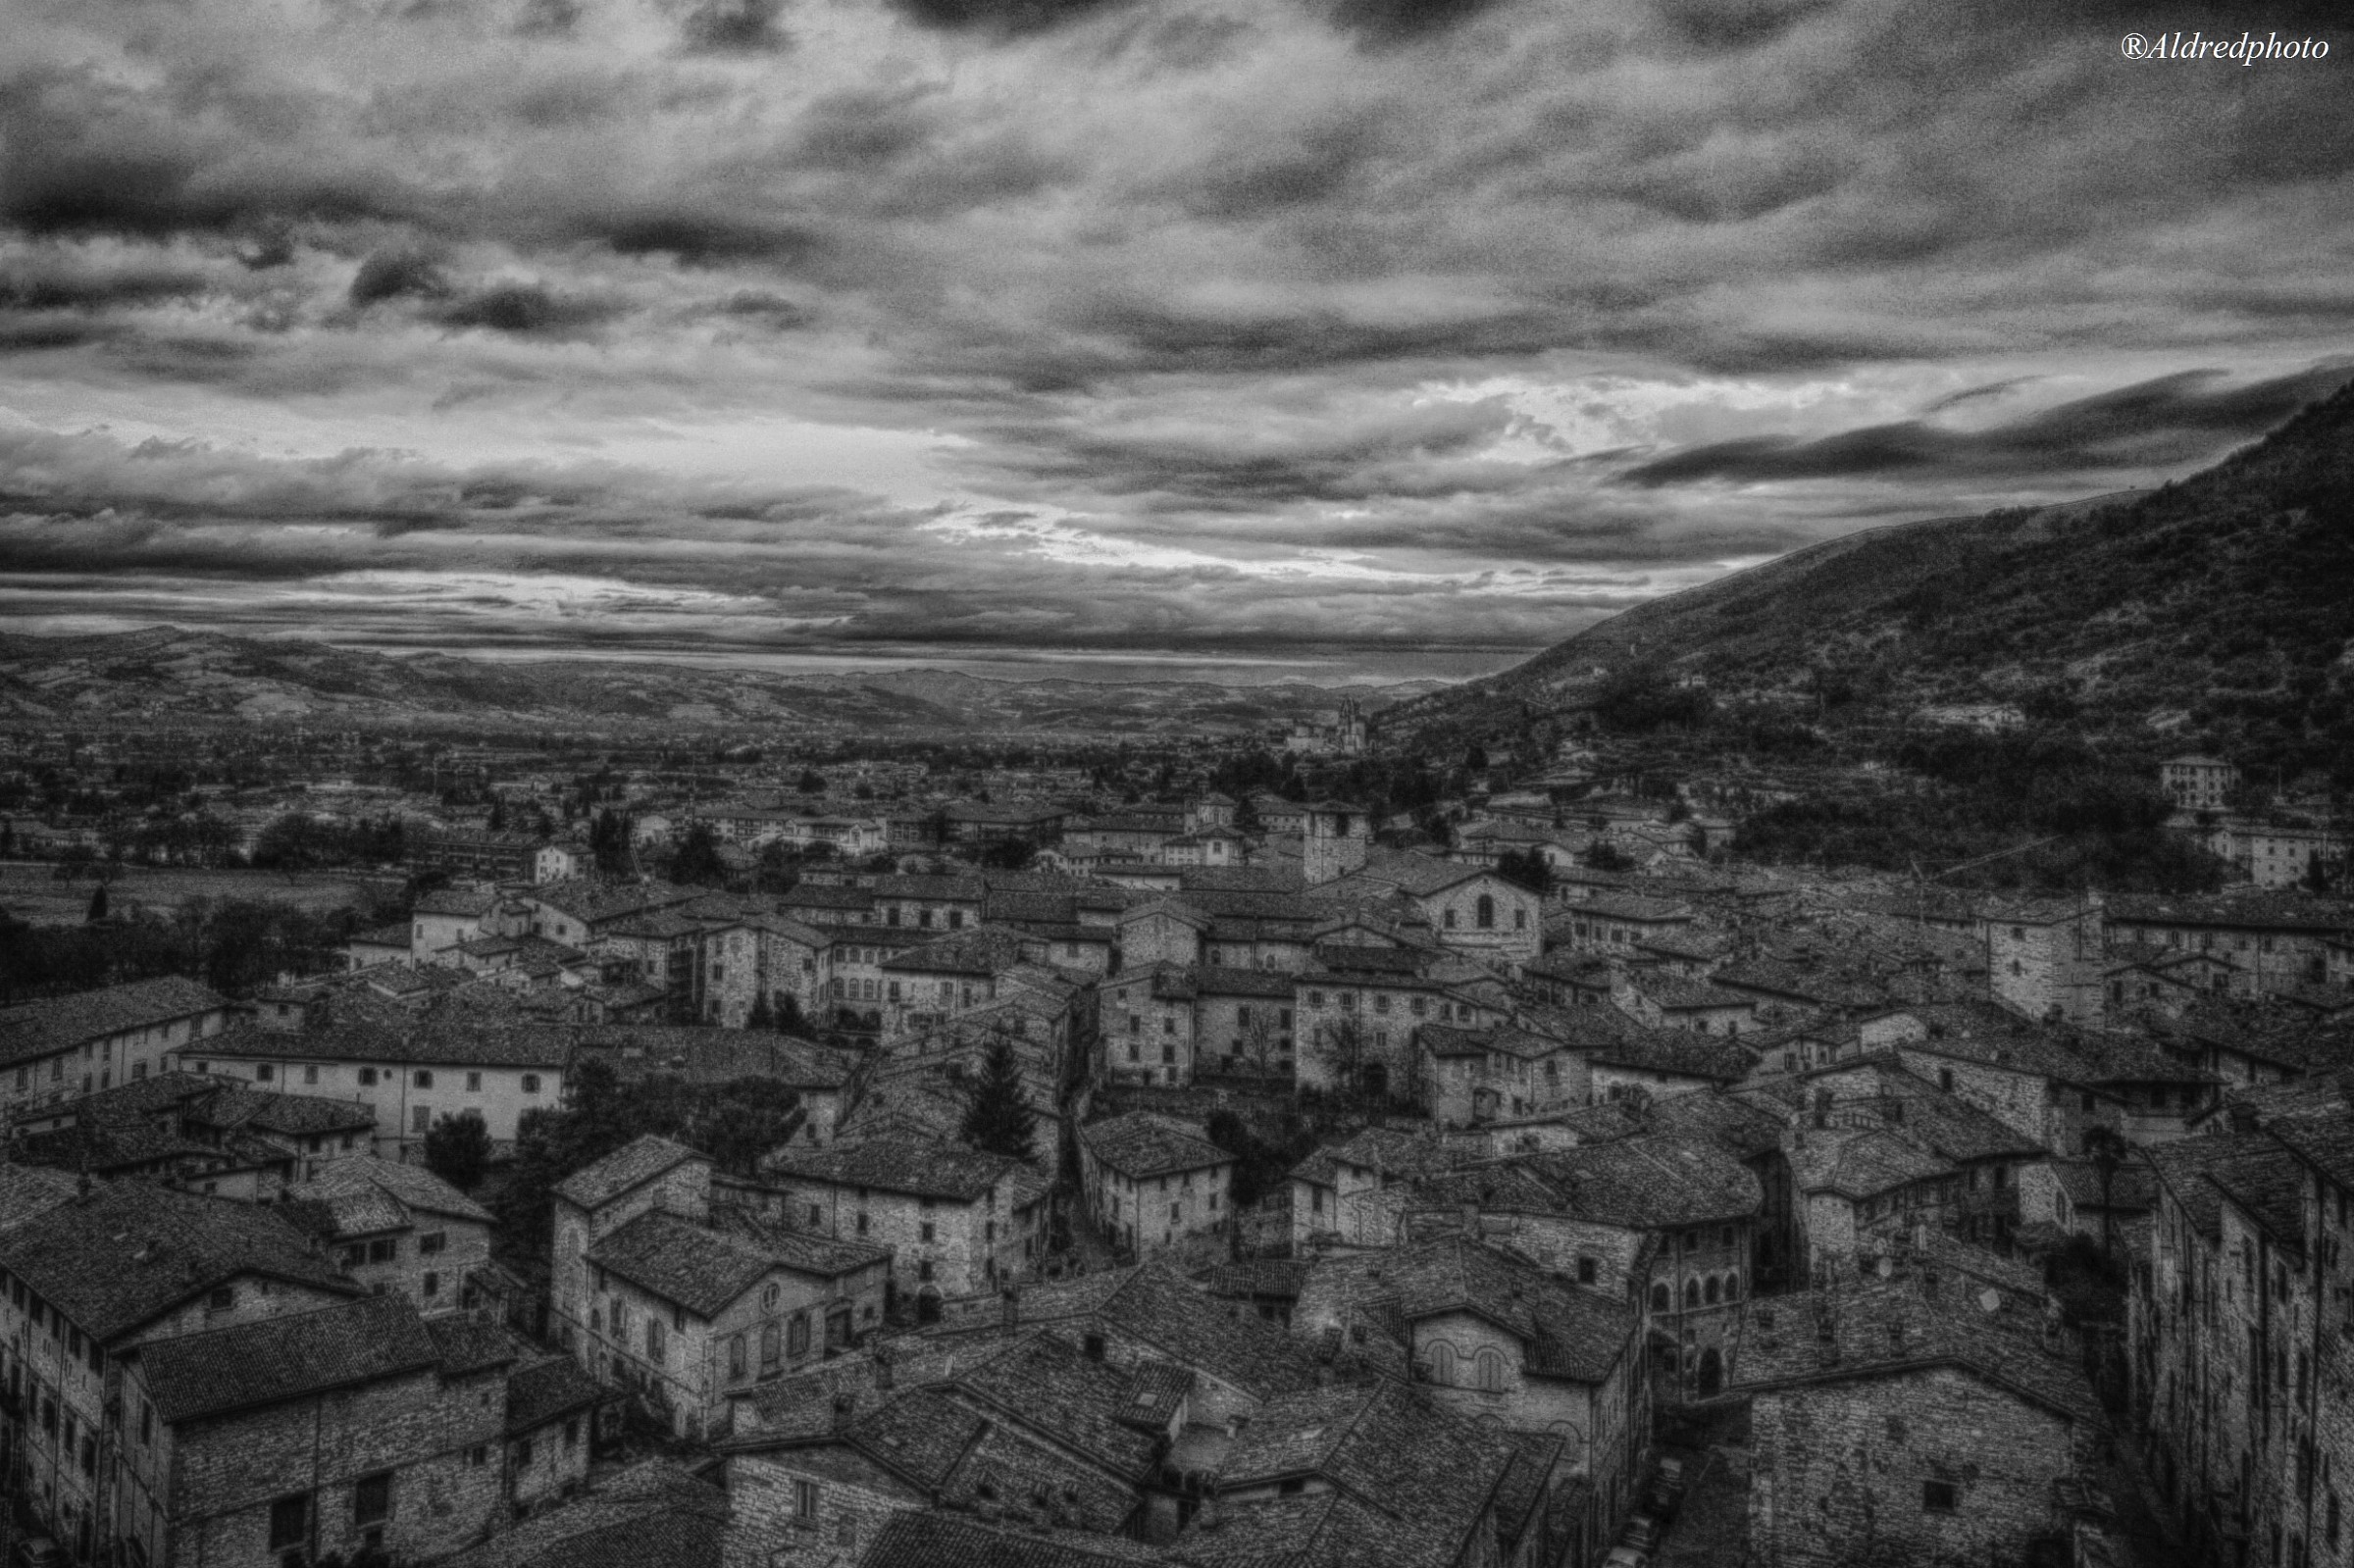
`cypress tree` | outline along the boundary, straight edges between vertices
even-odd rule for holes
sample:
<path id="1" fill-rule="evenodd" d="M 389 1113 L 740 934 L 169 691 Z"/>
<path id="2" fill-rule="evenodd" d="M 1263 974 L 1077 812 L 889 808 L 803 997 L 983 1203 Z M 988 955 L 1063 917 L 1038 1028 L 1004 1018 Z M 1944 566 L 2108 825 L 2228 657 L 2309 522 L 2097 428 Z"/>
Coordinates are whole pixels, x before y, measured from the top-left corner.
<path id="1" fill-rule="evenodd" d="M 1027 1101 L 1010 1041 L 999 1037 L 992 1047 L 980 1077 L 974 1083 L 959 1137 L 978 1149 L 1029 1161 L 1037 1116 Z"/>

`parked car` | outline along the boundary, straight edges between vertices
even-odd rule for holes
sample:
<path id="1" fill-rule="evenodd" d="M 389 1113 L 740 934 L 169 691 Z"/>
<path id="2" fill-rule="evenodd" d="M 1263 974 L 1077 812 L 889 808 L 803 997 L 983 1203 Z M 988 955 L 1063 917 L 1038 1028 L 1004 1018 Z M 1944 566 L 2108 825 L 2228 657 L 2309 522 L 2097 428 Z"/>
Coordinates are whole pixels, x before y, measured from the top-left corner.
<path id="1" fill-rule="evenodd" d="M 1612 1548 L 1604 1560 L 1603 1568 L 1647 1568 L 1651 1558 L 1644 1552 L 1628 1545 L 1621 1544 Z"/>
<path id="2" fill-rule="evenodd" d="M 1647 1555 L 1657 1551 L 1661 1538 L 1662 1530 L 1660 1519 L 1648 1513 L 1638 1513 L 1628 1518 L 1621 1534 L 1621 1543 L 1633 1546 Z"/>

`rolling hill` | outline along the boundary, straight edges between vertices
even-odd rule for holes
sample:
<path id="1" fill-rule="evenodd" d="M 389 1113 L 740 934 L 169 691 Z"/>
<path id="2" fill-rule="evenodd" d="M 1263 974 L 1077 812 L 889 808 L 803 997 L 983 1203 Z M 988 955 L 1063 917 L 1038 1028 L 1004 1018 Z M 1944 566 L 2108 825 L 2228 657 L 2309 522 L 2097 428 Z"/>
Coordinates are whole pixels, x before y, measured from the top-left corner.
<path id="1" fill-rule="evenodd" d="M 1723 737 L 1762 723 L 1801 724 L 1831 742 L 1926 728 L 2022 719 L 2060 724 L 2089 739 L 2170 749 L 2202 746 L 2285 774 L 2320 766 L 2354 784 L 2354 384 L 2209 469 L 2162 487 L 2055 507 L 1887 528 L 1827 542 L 1615 616 L 1505 673 L 1398 705 L 1375 719 L 1376 735 L 1388 746 L 1422 749 L 1521 733 L 1544 719 L 1641 730 L 1646 711 Z M 1645 710 L 1645 695 L 1684 693 Z"/>
<path id="2" fill-rule="evenodd" d="M 941 735 L 991 733 L 1096 738 L 1181 733 L 1244 734 L 1327 715 L 1345 696 L 1371 710 L 1431 688 L 1430 682 L 1333 688 L 1296 682 L 1257 686 L 1190 682 L 1113 683 L 1065 679 L 1003 681 L 940 670 L 817 675 L 600 661 L 490 662 L 432 653 L 398 658 L 301 639 L 247 638 L 160 627 L 84 637 L 0 634 L 0 724 L 77 727 L 264 725 L 537 729 L 707 733 L 789 729 L 818 734 Z"/>

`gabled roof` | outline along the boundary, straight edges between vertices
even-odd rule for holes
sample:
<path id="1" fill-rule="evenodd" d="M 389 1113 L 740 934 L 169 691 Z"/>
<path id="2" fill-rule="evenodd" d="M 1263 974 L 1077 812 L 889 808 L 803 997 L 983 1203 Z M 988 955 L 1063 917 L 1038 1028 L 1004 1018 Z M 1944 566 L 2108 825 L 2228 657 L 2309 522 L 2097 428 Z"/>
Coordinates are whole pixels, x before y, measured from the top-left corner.
<path id="1" fill-rule="evenodd" d="M 90 1190 L 0 1234 L 0 1266 L 101 1342 L 110 1342 L 168 1311 L 243 1276 L 256 1276 L 340 1294 L 358 1293 L 360 1288 L 315 1252 L 306 1237 L 269 1208 L 192 1194 L 136 1181 L 99 1182 Z"/>
<path id="2" fill-rule="evenodd" d="M 1623 1302 L 1560 1281 L 1527 1259 L 1510 1255 L 1477 1239 L 1456 1236 L 1362 1253 L 1328 1257 L 1315 1264 L 1303 1288 L 1300 1311 L 1305 1317 L 1336 1307 L 1378 1315 L 1393 1310 L 1405 1326 L 1444 1315 L 1466 1313 L 1483 1319 L 1521 1343 L 1524 1369 L 1531 1375 L 1600 1385 L 1635 1343 L 1637 1317 Z"/>
<path id="3" fill-rule="evenodd" d="M 1139 1110 L 1081 1128 L 1080 1139 L 1099 1161 L 1132 1179 L 1141 1180 L 1233 1163 L 1237 1156 L 1202 1136 L 1195 1127 Z"/>
<path id="4" fill-rule="evenodd" d="M 1314 1385 L 1314 1368 L 1303 1349 L 1282 1331 L 1251 1314 L 1230 1315 L 1228 1302 L 1213 1297 L 1164 1264 L 1157 1262 L 1022 1289 L 1015 1303 L 1022 1325 L 1095 1323 L 1151 1345 L 1170 1361 L 1261 1397 Z"/>
<path id="5" fill-rule="evenodd" d="M 641 1136 L 619 1150 L 564 1179 L 555 1189 L 556 1195 L 583 1208 L 593 1209 L 690 1160 L 707 1160 L 706 1156 L 670 1139 L 649 1134 Z"/>
<path id="6" fill-rule="evenodd" d="M 354 1155 L 328 1162 L 309 1181 L 287 1188 L 282 1200 L 291 1203 L 317 1203 L 333 1222 L 333 1236 L 349 1236 L 405 1226 L 413 1215 L 442 1216 L 486 1226 L 494 1223 L 490 1212 L 425 1167 L 369 1155 Z M 388 1215 L 390 1224 L 371 1223 Z"/>
<path id="7" fill-rule="evenodd" d="M 319 1310 L 286 1314 L 239 1326 L 153 1340 L 137 1351 L 149 1399 L 167 1424 L 212 1418 L 389 1379 L 438 1370 L 440 1352 L 407 1296 L 387 1293 Z"/>
<path id="8" fill-rule="evenodd" d="M 715 1316 L 779 1266 L 764 1247 L 659 1210 L 647 1210 L 598 1240 L 587 1253 L 587 1260 L 706 1319 Z"/>
<path id="9" fill-rule="evenodd" d="M 1831 1290 L 1752 1299 L 1743 1313 L 1728 1370 L 1728 1388 L 1749 1392 L 1841 1384 L 1938 1368 L 1956 1368 L 2073 1423 L 2096 1430 L 2106 1426 L 2102 1409 L 2073 1349 L 2043 1342 L 2041 1302 L 1994 1290 L 1992 1311 L 1972 1280 L 1928 1281 L 1918 1275 L 1845 1282 Z"/>
<path id="10" fill-rule="evenodd" d="M 979 1197 L 1000 1180 L 1026 1176 L 1036 1183 L 1036 1173 L 1024 1162 L 960 1146 L 894 1138 L 878 1138 L 854 1145 L 820 1148 L 795 1147 L 775 1151 L 764 1162 L 764 1169 L 776 1175 L 967 1202 Z"/>
<path id="11" fill-rule="evenodd" d="M 145 1028 L 229 1006 L 227 998 L 196 982 L 177 976 L 166 976 L 21 1004 L 0 1011 L 0 1068 L 49 1055 L 90 1040 L 130 1030 Z"/>

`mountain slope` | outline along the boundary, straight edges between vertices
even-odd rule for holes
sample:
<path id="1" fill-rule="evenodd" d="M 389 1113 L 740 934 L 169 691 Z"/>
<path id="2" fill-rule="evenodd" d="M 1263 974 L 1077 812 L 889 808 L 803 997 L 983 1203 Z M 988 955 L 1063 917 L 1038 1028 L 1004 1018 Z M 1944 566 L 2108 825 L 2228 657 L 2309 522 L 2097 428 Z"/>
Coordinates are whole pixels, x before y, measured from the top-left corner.
<path id="1" fill-rule="evenodd" d="M 2072 720 L 2091 733 L 2213 745 L 2282 768 L 2348 763 L 2354 742 L 2354 386 L 2346 387 L 2213 468 L 2164 487 L 2062 507 L 1922 523 L 1837 539 L 1616 616 L 1504 674 L 1390 709 L 1375 726 L 1394 744 L 1441 744 L 1468 735 L 1511 733 L 1539 717 L 1585 712 L 1634 680 L 1704 684 L 1722 719 L 1785 712 L 1836 732 L 1933 722 L 1958 710 L 2009 708 Z"/>
<path id="2" fill-rule="evenodd" d="M 599 661 L 486 662 L 434 653 L 398 658 L 297 639 L 245 638 L 160 627 L 117 634 L 64 637 L 0 634 L 0 722 L 77 726 L 295 723 L 351 727 L 425 726 L 694 731 L 791 729 L 818 733 L 917 735 L 991 733 L 1104 738 L 1123 734 L 1244 733 L 1328 715 L 1344 696 L 1373 709 L 1430 685 L 1324 687 L 1295 682 L 1257 687 L 1188 682 L 1111 683 L 1075 680 L 1002 681 L 930 669 L 842 676 Z"/>

